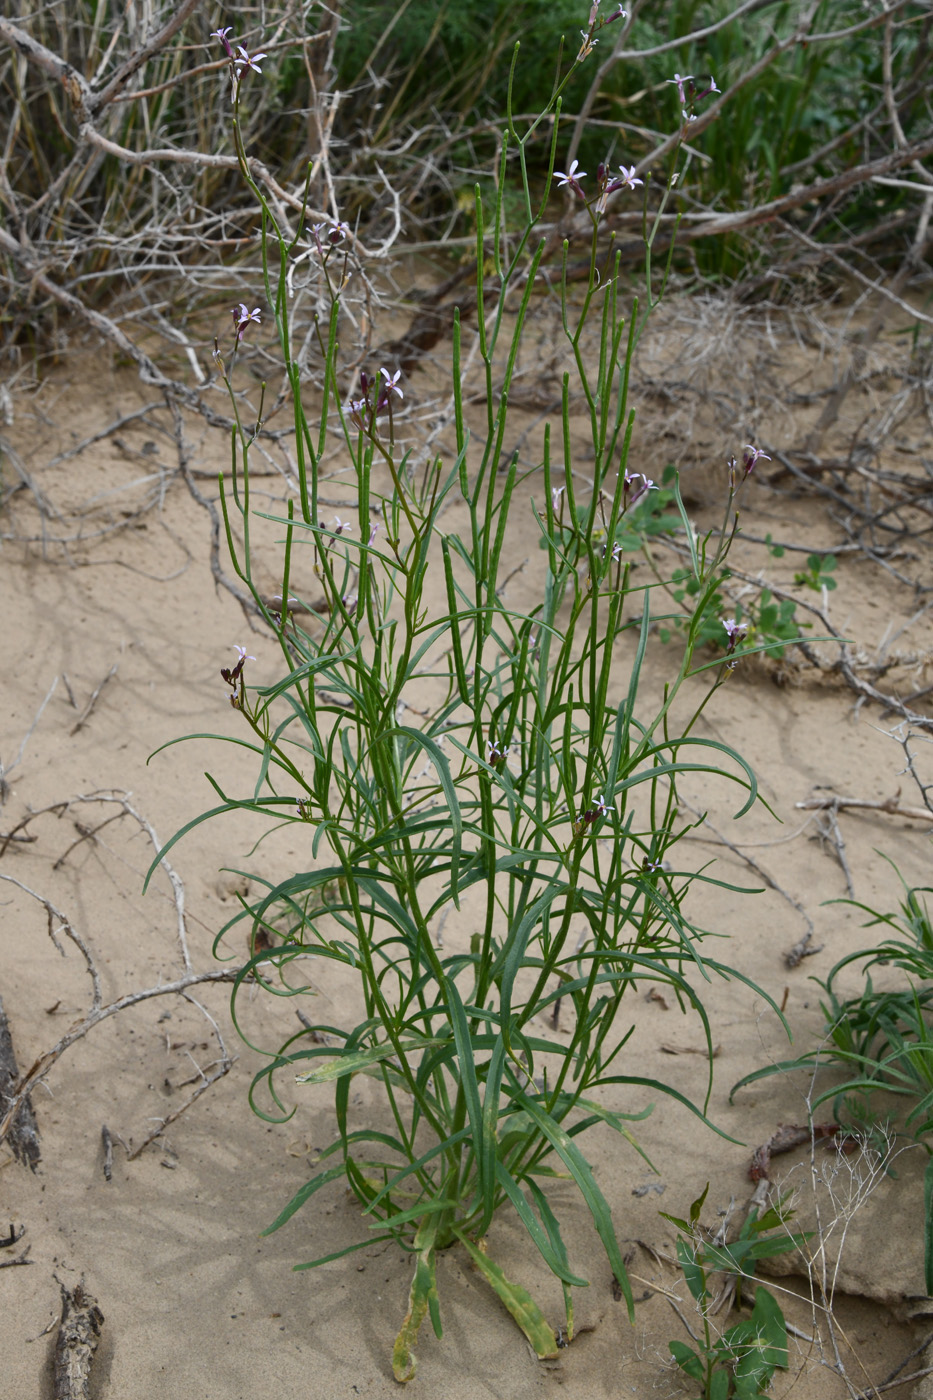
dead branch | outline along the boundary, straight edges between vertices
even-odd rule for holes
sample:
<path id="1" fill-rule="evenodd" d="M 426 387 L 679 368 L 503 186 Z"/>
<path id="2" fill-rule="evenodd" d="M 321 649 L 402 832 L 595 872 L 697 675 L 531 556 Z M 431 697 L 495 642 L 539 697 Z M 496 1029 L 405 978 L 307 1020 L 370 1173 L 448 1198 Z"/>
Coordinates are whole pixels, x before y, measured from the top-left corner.
<path id="1" fill-rule="evenodd" d="M 45 709 L 52 697 L 57 686 L 58 677 L 55 677 L 26 732 L 21 742 L 16 757 L 9 765 L 4 765 L 0 759 L 0 805 L 5 800 L 8 790 L 7 777 L 21 762 L 29 740 L 38 724 Z M 4 839 L 4 844 L 0 851 L 1 856 L 6 848 L 6 842 L 13 838 L 11 834 Z"/>
<path id="2" fill-rule="evenodd" d="M 38 1131 L 30 1099 L 26 1097 L 12 1122 L 8 1137 L 9 1145 L 16 1159 L 35 1171 L 41 1158 Z M 8 1103 L 13 1099 L 13 1089 L 20 1078 L 9 1025 L 0 996 L 0 1107 Z M 3 1242 L 6 1246 L 15 1242 L 17 1237 L 11 1226 L 11 1238 Z"/>
<path id="3" fill-rule="evenodd" d="M 93 1358 L 99 1344 L 101 1330 L 105 1319 L 93 1296 L 85 1290 L 83 1279 L 71 1291 L 59 1281 L 62 1299 L 62 1316 L 54 1351 L 53 1394 L 54 1400 L 89 1400 L 90 1371 Z"/>
<path id="4" fill-rule="evenodd" d="M 784 962 L 789 969 L 793 969 L 800 965 L 804 958 L 817 954 L 823 950 L 824 944 L 810 946 L 813 935 L 812 929 L 803 935 L 793 947 L 784 954 Z"/>
<path id="5" fill-rule="evenodd" d="M 238 968 L 188 974 L 174 981 L 127 994 L 89 1013 L 51 1048 L 42 1053 L 14 1087 L 7 1111 L 0 1120 L 0 1142 L 4 1141 L 21 1106 L 35 1087 L 68 1049 L 102 1021 L 126 1009 L 157 997 L 178 995 L 195 986 L 211 983 L 234 983 L 242 970 Z"/>
<path id="6" fill-rule="evenodd" d="M 103 1155 L 103 1171 L 105 1179 L 108 1183 L 112 1181 L 113 1151 L 113 1142 L 112 1135 L 106 1124 L 103 1124 L 101 1130 L 101 1136 Z"/>
<path id="7" fill-rule="evenodd" d="M 933 824 L 933 813 L 929 809 L 904 805 L 899 801 L 899 793 L 892 797 L 880 800 L 872 800 L 847 797 L 833 793 L 823 796 L 810 798 L 795 804 L 796 809 L 838 812 L 847 809 L 858 809 L 869 810 Z"/>
<path id="8" fill-rule="evenodd" d="M 163 48 L 199 6 L 202 0 L 182 0 L 169 20 L 141 47 L 122 64 L 101 92 L 89 96 L 86 103 L 87 109 L 92 114 L 97 113 L 120 94 L 128 81 L 146 62 Z"/>
<path id="9" fill-rule="evenodd" d="M 89 718 L 101 693 L 109 681 L 117 673 L 118 667 L 114 662 L 107 674 L 93 692 L 79 718 L 70 731 L 71 738 L 82 728 Z"/>
<path id="10" fill-rule="evenodd" d="M 188 944 L 184 884 L 165 856 L 161 855 L 162 846 L 152 825 L 129 803 L 129 793 L 112 792 L 80 795 L 73 801 L 86 803 L 95 802 L 107 803 L 112 802 L 119 804 L 123 813 L 132 817 L 148 836 L 155 852 L 160 857 L 159 863 L 171 883 L 176 912 L 176 927 L 183 964 L 187 973 L 193 971 Z"/>
<path id="11" fill-rule="evenodd" d="M 17 887 L 44 906 L 47 914 L 49 934 L 57 949 L 65 955 L 58 936 L 62 932 L 73 942 L 82 954 L 92 985 L 91 1003 L 83 1018 L 50 1048 L 42 1053 L 25 1073 L 13 1072 L 10 1083 L 3 1094 L 3 1115 L 0 1119 L 0 1143 L 10 1134 L 33 1090 L 66 1051 L 102 1021 L 130 1007 L 160 996 L 180 995 L 191 1002 L 210 1023 L 220 1049 L 219 1066 L 211 1076 L 198 1069 L 199 1086 L 183 1105 L 161 1123 L 146 1141 L 150 1142 L 199 1098 L 218 1078 L 227 1073 L 233 1062 L 218 1024 L 204 1006 L 189 995 L 193 987 L 210 983 L 230 983 L 236 981 L 241 969 L 228 969 L 199 973 L 193 972 L 187 941 L 183 884 L 165 858 L 159 860 L 173 887 L 180 947 L 185 970 L 183 975 L 173 981 L 128 993 L 107 1004 L 103 1003 L 100 976 L 90 947 L 66 916 L 48 899 L 10 875 L 0 874 L 0 878 Z M 154 829 L 130 804 L 125 794 L 108 793 L 83 796 L 77 800 L 85 802 L 115 802 L 146 831 L 157 855 L 161 847 Z"/>

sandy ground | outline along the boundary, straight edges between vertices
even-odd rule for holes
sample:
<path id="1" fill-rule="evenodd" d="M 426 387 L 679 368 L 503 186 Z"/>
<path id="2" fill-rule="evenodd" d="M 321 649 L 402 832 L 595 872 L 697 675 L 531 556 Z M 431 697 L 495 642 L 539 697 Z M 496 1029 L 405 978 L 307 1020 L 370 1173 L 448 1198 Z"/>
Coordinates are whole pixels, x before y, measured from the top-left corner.
<path id="1" fill-rule="evenodd" d="M 257 682 L 275 659 L 271 640 L 249 632 L 237 601 L 211 580 L 208 518 L 181 481 L 164 411 L 56 461 L 91 435 L 150 400 L 136 378 L 101 355 L 65 363 L 32 392 L 17 394 L 9 439 L 56 512 L 42 520 L 25 490 L 5 507 L 0 568 L 4 646 L 0 747 L 9 786 L 0 816 L 2 834 L 36 813 L 1 852 L 0 988 L 21 1069 L 27 1068 L 87 1013 L 92 990 L 83 956 L 37 897 L 51 902 L 94 956 L 103 1003 L 183 976 L 177 893 L 162 872 L 144 899 L 141 884 L 153 850 L 141 816 L 162 841 L 213 801 L 205 769 L 234 789 L 252 780 L 236 751 L 200 741 L 149 756 L 182 733 L 237 730 L 218 671 L 248 641 Z M 105 1316 L 90 1394 L 124 1399 L 267 1400 L 284 1393 L 318 1400 L 395 1394 L 389 1353 L 406 1307 L 410 1262 L 384 1243 L 306 1273 L 290 1267 L 364 1237 L 356 1204 L 335 1186 L 272 1238 L 258 1235 L 302 1183 L 333 1132 L 327 1093 L 298 1093 L 291 1122 L 273 1126 L 250 1114 L 245 1093 L 261 1058 L 231 1028 L 227 987 L 203 985 L 191 997 L 157 997 L 103 1021 L 58 1058 L 33 1096 L 43 1159 L 34 1175 L 0 1148 L 0 1219 L 26 1231 L 0 1264 L 29 1247 L 26 1266 L 0 1269 L 0 1350 L 6 1395 L 51 1395 L 50 1356 L 60 1311 L 59 1286 L 83 1279 Z M 782 1123 L 806 1122 L 806 1080 L 777 1076 L 727 1099 L 741 1075 L 790 1053 L 776 1016 L 738 982 L 706 988 L 717 1050 L 711 1117 L 737 1145 L 662 1100 L 637 1133 L 659 1176 L 615 1136 L 595 1130 L 585 1144 L 629 1255 L 638 1308 L 631 1326 L 582 1205 L 566 1190 L 562 1210 L 572 1262 L 592 1283 L 577 1295 L 578 1337 L 557 1361 L 540 1364 L 462 1253 L 451 1251 L 438 1266 L 445 1336 L 423 1331 L 415 1392 L 461 1400 L 524 1400 L 561 1390 L 572 1399 L 692 1394 L 670 1362 L 667 1341 L 686 1336 L 671 1301 L 690 1317 L 684 1281 L 669 1266 L 675 1234 L 658 1209 L 682 1215 L 709 1180 L 706 1223 L 748 1202 L 750 1153 Z M 783 1005 L 798 1047 L 807 1047 L 823 1027 L 815 978 L 869 938 L 858 910 L 826 902 L 846 896 L 844 872 L 812 813 L 795 808 L 821 786 L 860 798 L 920 801 L 891 730 L 898 719 L 856 699 L 839 681 L 792 665 L 747 665 L 717 696 L 704 732 L 732 743 L 752 761 L 779 823 L 760 807 L 737 827 L 732 792 L 695 783 L 683 792 L 739 850 L 696 843 L 697 864 L 715 854 L 722 879 L 762 888 L 743 851 L 781 888 L 743 897 L 708 888 L 694 907 L 697 920 L 724 938 L 717 952 Z M 840 1359 L 857 1390 L 883 1379 L 922 1339 L 922 1152 L 910 1151 L 868 1191 L 870 1163 L 815 1146 L 776 1160 L 775 1187 L 797 1192 L 801 1220 L 824 1224 Z M 213 936 L 234 910 L 241 870 L 285 871 L 306 858 L 295 829 L 254 855 L 255 823 L 233 816 L 197 829 L 170 854 L 183 894 L 191 966 L 210 971 Z M 865 557 L 840 557 L 832 620 L 869 657 L 886 645 L 896 664 L 884 683 L 904 695 L 930 682 L 931 626 L 916 592 Z M 929 826 L 881 812 L 859 811 L 838 817 L 857 899 L 893 910 L 901 891 L 886 853 L 912 885 L 929 880 Z M 775 1283 L 798 1332 L 773 1393 L 808 1400 L 852 1393 L 838 1376 L 817 1263 Z M 707 1067 L 699 1025 L 662 997 L 633 1007 L 638 1070 L 700 1096 Z M 743 521 L 747 534 L 824 547 L 843 538 L 824 500 L 758 480 L 749 489 Z M 560 1292 L 507 1212 L 490 1234 L 490 1251 L 534 1296 L 555 1325 L 561 1318 Z M 269 1050 L 296 1025 L 293 1007 L 262 998 L 245 1008 L 250 1038 Z M 190 419 L 185 427 L 200 491 L 229 453 L 223 436 Z M 735 562 L 786 587 L 803 559 L 740 542 Z M 663 439 L 662 417 L 646 392 L 645 457 L 700 460 L 706 447 Z M 216 1069 L 220 1056 L 214 1023 L 236 1064 L 134 1158 L 127 1157 Z M 348 1014 L 347 990 L 322 967 L 311 978 L 332 1022 Z M 807 422 L 804 416 L 761 421 L 759 440 L 798 441 Z M 791 970 L 783 958 L 807 930 L 795 900 L 812 919 L 819 952 Z M 537 530 L 529 512 L 514 543 L 515 556 L 537 556 Z M 929 580 L 929 546 L 918 541 L 908 570 Z M 665 652 L 653 649 L 648 686 L 661 685 Z M 103 1124 L 113 1138 L 112 1180 L 104 1179 Z M 639 1110 L 651 1096 L 629 1094 L 615 1106 Z M 917 421 L 901 435 L 923 445 L 927 428 Z M 334 508 L 349 502 L 347 483 L 335 481 Z"/>

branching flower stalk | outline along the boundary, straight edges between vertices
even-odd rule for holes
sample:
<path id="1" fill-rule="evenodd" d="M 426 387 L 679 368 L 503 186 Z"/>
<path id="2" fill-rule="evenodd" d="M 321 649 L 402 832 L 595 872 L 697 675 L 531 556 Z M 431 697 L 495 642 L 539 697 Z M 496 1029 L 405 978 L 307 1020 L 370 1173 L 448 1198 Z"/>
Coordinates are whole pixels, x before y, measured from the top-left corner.
<path id="1" fill-rule="evenodd" d="M 572 1334 L 574 1273 L 543 1182 L 557 1171 L 576 1182 L 632 1314 L 633 1299 L 609 1206 L 577 1141 L 586 1128 L 603 1122 L 631 1141 L 634 1092 L 662 1092 L 705 1121 L 708 1098 L 693 1104 L 672 1085 L 646 1079 L 624 1055 L 635 1021 L 624 1014 L 642 980 L 667 984 L 713 1040 L 698 987 L 713 975 L 739 976 L 699 951 L 702 935 L 684 908 L 692 883 L 713 877 L 671 864 L 684 832 L 676 794 L 679 775 L 694 772 L 739 785 L 744 813 L 758 797 L 752 768 L 726 744 L 693 736 L 694 722 L 724 679 L 724 663 L 698 659 L 698 619 L 732 539 L 698 546 L 679 495 L 698 592 L 697 610 L 661 704 L 646 712 L 638 691 L 651 633 L 653 584 L 636 583 L 617 543 L 620 529 L 656 488 L 643 474 L 629 471 L 628 377 L 635 344 L 665 287 L 652 288 L 646 223 L 647 309 L 641 312 L 600 238 L 608 196 L 638 193 L 635 166 L 602 175 L 589 212 L 590 278 L 577 305 L 560 281 L 566 354 L 561 417 L 545 425 L 537 462 L 504 461 L 510 389 L 546 243 L 537 237 L 554 177 L 562 90 L 603 24 L 594 4 L 584 46 L 537 118 L 522 125 L 508 108 L 493 221 L 476 191 L 476 307 L 486 414 L 474 432 L 464 401 L 459 314 L 452 325 L 453 438 L 450 456 L 431 458 L 419 483 L 400 444 L 401 371 L 387 364 L 342 386 L 339 347 L 343 280 L 329 279 L 331 313 L 317 328 L 324 391 L 314 432 L 288 330 L 289 269 L 312 248 L 324 267 L 349 230 L 284 230 L 251 176 L 237 125 L 242 83 L 256 81 L 256 60 L 220 32 L 238 76 L 232 97 L 236 155 L 262 214 L 266 308 L 237 304 L 230 372 L 242 337 L 265 314 L 274 316 L 294 404 L 299 492 L 285 513 L 264 515 L 284 530 L 280 598 L 268 603 L 253 581 L 249 527 L 249 452 L 256 433 L 243 426 L 229 370 L 217 353 L 234 411 L 231 483 L 219 482 L 229 551 L 281 653 L 277 679 L 246 685 L 256 669 L 277 676 L 270 656 L 240 657 L 225 677 L 249 736 L 215 736 L 254 753 L 260 777 L 249 796 L 231 796 L 211 777 L 220 804 L 182 829 L 230 810 L 247 810 L 276 825 L 300 822 L 305 869 L 264 888 L 217 936 L 247 921 L 253 951 L 232 996 L 249 976 L 275 996 L 301 996 L 306 979 L 290 976 L 308 955 L 356 972 L 362 1017 L 355 1026 L 306 1026 L 271 1054 L 250 1090 L 254 1110 L 275 1122 L 291 1116 L 278 1076 L 334 1087 L 337 1134 L 314 1174 L 269 1228 L 277 1229 L 319 1190 L 340 1179 L 357 1195 L 370 1231 L 351 1250 L 390 1238 L 415 1256 L 410 1306 L 392 1355 L 397 1379 L 410 1379 L 419 1325 L 428 1311 L 440 1336 L 436 1252 L 460 1243 L 541 1356 L 555 1353 L 557 1336 L 527 1292 L 487 1256 L 483 1240 L 497 1212 L 511 1205 L 564 1290 L 567 1332 Z M 318 465 L 333 426 L 355 476 L 359 529 L 319 518 Z M 530 603 L 507 595 L 502 569 L 526 482 L 543 549 Z M 590 499 L 578 500 L 570 417 L 579 398 L 590 430 L 595 476 Z M 309 549 L 324 603 L 308 630 L 296 622 L 297 564 Z M 361 1073 L 379 1082 L 387 1111 L 351 1124 L 350 1080 Z M 527 152 L 552 115 L 546 182 L 534 191 Z M 510 231 L 503 188 L 516 166 L 524 214 Z M 586 362 L 582 330 L 592 316 L 601 324 L 596 363 Z M 674 721 L 674 704 L 690 690 L 687 719 Z M 561 179 L 580 193 L 583 176 L 573 165 Z M 450 914 L 443 948 L 431 931 Z M 242 519 L 242 544 L 233 537 L 233 511 Z M 695 682 L 714 667 L 698 698 Z"/>

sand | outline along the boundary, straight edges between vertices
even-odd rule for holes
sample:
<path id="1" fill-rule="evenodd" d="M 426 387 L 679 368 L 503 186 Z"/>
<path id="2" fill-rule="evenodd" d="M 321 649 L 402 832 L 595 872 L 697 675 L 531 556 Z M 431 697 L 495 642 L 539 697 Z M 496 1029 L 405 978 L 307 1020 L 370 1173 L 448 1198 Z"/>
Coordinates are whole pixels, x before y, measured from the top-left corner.
<path id="1" fill-rule="evenodd" d="M 9 788 L 0 811 L 0 833 L 24 824 L 1 856 L 0 989 L 21 1070 L 29 1067 L 88 1013 L 92 987 L 81 951 L 28 889 L 55 905 L 93 956 L 104 1003 L 185 975 L 177 905 L 183 889 L 188 958 L 195 973 L 213 969 L 212 945 L 250 871 L 283 871 L 304 858 L 298 827 L 251 855 L 261 829 L 240 814 L 195 829 L 169 856 L 179 885 L 160 872 L 144 898 L 141 885 L 154 848 L 142 817 L 161 842 L 214 801 L 205 770 L 233 789 L 251 784 L 241 752 L 200 739 L 150 755 L 183 733 L 238 733 L 219 672 L 247 642 L 257 682 L 275 662 L 271 639 L 249 630 L 237 600 L 211 578 L 208 518 L 180 478 L 164 409 L 60 461 L 54 458 L 152 399 L 133 374 L 97 351 L 74 356 L 16 395 L 8 442 L 57 513 L 41 520 L 29 491 L 17 492 L 0 515 L 4 653 L 0 746 Z M 307 1273 L 290 1266 L 366 1237 L 356 1204 L 335 1184 L 271 1238 L 259 1235 L 303 1182 L 334 1131 L 328 1092 L 294 1090 L 295 1117 L 275 1126 L 250 1113 L 246 1089 L 263 1060 L 232 1029 L 227 986 L 198 985 L 191 997 L 158 996 L 102 1021 L 55 1060 L 33 1095 L 42 1158 L 34 1174 L 0 1147 L 0 1218 L 25 1231 L 0 1264 L 29 1248 L 23 1267 L 0 1268 L 0 1347 L 8 1396 L 51 1395 L 50 1358 L 60 1311 L 59 1285 L 83 1281 L 105 1315 L 90 1395 L 125 1399 L 256 1400 L 395 1395 L 390 1349 L 407 1304 L 410 1260 L 384 1242 Z M 438 1274 L 445 1335 L 423 1331 L 414 1393 L 460 1400 L 521 1400 L 562 1390 L 569 1400 L 695 1393 L 669 1360 L 668 1340 L 686 1337 L 672 1301 L 690 1318 L 690 1299 L 670 1261 L 675 1232 L 658 1210 L 681 1215 L 709 1181 L 706 1224 L 731 1208 L 739 1220 L 751 1193 L 750 1153 L 782 1124 L 807 1122 L 807 1078 L 778 1075 L 727 1098 L 740 1076 L 793 1052 L 766 1001 L 738 982 L 705 988 L 717 1050 L 710 1116 L 732 1143 L 658 1095 L 629 1093 L 625 1108 L 657 1107 L 636 1132 L 658 1175 L 609 1129 L 592 1132 L 585 1145 L 626 1247 L 637 1301 L 632 1327 L 580 1201 L 557 1188 L 572 1262 L 592 1283 L 577 1293 L 577 1339 L 554 1361 L 540 1363 L 460 1249 L 441 1257 Z M 738 849 L 696 843 L 696 863 L 715 855 L 719 878 L 764 891 L 743 897 L 710 887 L 694 906 L 697 920 L 723 938 L 715 951 L 782 1005 L 800 1050 L 822 1034 L 818 979 L 844 954 L 881 935 L 845 904 L 846 877 L 814 814 L 796 807 L 821 788 L 859 798 L 920 804 L 889 714 L 857 697 L 838 679 L 789 662 L 745 665 L 717 695 L 703 732 L 733 744 L 755 765 L 767 803 L 736 825 L 733 792 L 688 781 L 683 792 Z M 908 1149 L 891 1175 L 816 1144 L 774 1160 L 775 1190 L 796 1192 L 801 1221 L 837 1220 L 826 1250 L 837 1281 L 832 1303 L 845 1367 L 856 1388 L 881 1379 L 922 1339 L 922 1150 Z M 868 658 L 886 644 L 893 663 L 882 684 L 904 696 L 928 683 L 932 636 L 922 597 L 866 556 L 840 556 L 837 591 L 827 599 L 834 625 Z M 857 899 L 890 911 L 902 893 L 888 855 L 911 885 L 929 880 L 929 824 L 866 808 L 837 816 Z M 664 996 L 647 994 L 632 1007 L 639 1072 L 701 1096 L 707 1068 L 699 1025 Z M 795 1274 L 775 1282 L 795 1327 L 789 1371 L 776 1377 L 774 1395 L 844 1396 L 817 1287 L 798 1258 Z M 749 485 L 742 522 L 747 533 L 822 548 L 843 539 L 826 500 L 763 477 Z M 490 1231 L 489 1251 L 558 1324 L 561 1293 L 507 1211 Z M 645 373 L 642 460 L 708 461 L 698 511 L 725 450 L 699 434 L 669 442 Z M 243 1005 L 250 1038 L 269 1050 L 295 1025 L 294 1005 L 252 995 Z M 214 495 L 211 476 L 228 458 L 223 434 L 185 419 L 197 489 Z M 739 542 L 739 567 L 790 589 L 803 557 Z M 762 442 L 799 443 L 814 409 L 759 415 Z M 323 967 L 311 979 L 334 1024 L 350 1014 L 352 991 Z M 131 1161 L 129 1155 L 223 1063 L 225 1045 L 234 1064 Z M 809 915 L 820 951 L 790 970 L 784 956 L 806 932 Z M 929 442 L 920 417 L 882 447 L 882 465 L 903 443 Z M 529 511 L 514 542 L 515 558 L 537 556 L 537 530 Z M 903 571 L 929 580 L 929 546 L 919 539 Z M 798 358 L 793 371 L 815 383 L 828 367 Z M 653 648 L 647 685 L 662 684 L 664 651 Z M 104 1179 L 103 1125 L 114 1142 L 111 1180 Z M 767 885 L 739 854 L 745 851 L 789 898 Z M 352 502 L 347 481 L 336 481 L 333 508 Z M 930 780 L 929 748 L 916 741 L 919 769 Z M 264 481 L 270 502 L 283 494 L 280 475 Z M 245 934 L 233 933 L 226 952 L 244 956 Z M 813 1178 L 833 1175 L 833 1199 Z M 511 586 L 531 590 L 530 568 Z"/>

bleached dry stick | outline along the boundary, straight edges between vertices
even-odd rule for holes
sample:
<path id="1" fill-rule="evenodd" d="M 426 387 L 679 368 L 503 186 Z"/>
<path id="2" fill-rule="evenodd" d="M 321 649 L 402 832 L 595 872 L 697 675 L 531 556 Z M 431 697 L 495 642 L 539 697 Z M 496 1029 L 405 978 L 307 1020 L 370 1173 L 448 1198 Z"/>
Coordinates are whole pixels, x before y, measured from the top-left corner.
<path id="1" fill-rule="evenodd" d="M 873 800 L 842 796 L 834 793 L 829 793 L 824 796 L 810 798 L 795 804 L 796 808 L 802 810 L 824 810 L 837 811 L 847 809 L 864 809 L 924 821 L 928 824 L 933 824 L 933 814 L 928 809 L 901 804 L 899 794 L 882 800 Z"/>

